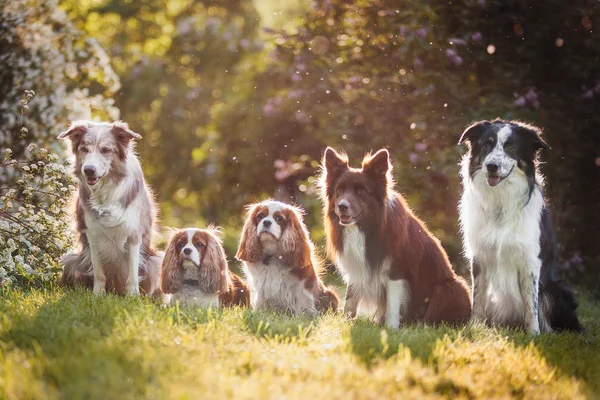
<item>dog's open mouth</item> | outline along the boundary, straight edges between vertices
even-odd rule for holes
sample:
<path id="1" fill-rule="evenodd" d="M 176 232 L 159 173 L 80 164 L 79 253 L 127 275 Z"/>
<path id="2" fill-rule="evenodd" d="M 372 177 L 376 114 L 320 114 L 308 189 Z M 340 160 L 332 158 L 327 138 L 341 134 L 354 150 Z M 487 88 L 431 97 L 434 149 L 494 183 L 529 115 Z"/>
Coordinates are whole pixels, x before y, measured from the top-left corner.
<path id="1" fill-rule="evenodd" d="M 356 222 L 357 218 L 349 215 L 344 215 L 338 215 L 339 219 L 341 225 L 351 225 L 352 223 Z"/>
<path id="2" fill-rule="evenodd" d="M 497 175 L 488 175 L 487 177 L 487 181 L 490 186 L 493 187 L 497 186 L 498 184 L 510 176 L 514 168 L 514 166 L 504 177 Z"/>
<path id="3" fill-rule="evenodd" d="M 488 176 L 487 179 L 488 184 L 492 187 L 494 187 L 499 184 L 502 179 L 500 176 Z"/>
<path id="4" fill-rule="evenodd" d="M 98 177 L 88 177 L 86 178 L 86 182 L 89 186 L 93 186 L 98 183 L 98 182 L 100 178 Z"/>

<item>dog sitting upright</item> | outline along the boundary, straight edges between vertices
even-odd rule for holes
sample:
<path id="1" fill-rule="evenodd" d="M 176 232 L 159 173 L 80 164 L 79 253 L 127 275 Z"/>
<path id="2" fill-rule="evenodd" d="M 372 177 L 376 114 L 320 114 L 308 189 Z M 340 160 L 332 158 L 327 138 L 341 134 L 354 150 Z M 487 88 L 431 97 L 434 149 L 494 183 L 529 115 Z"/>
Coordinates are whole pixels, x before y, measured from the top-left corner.
<path id="1" fill-rule="evenodd" d="M 217 229 L 210 227 L 206 229 L 189 228 L 177 231 L 172 238 L 167 248 L 163 262 L 161 273 L 161 287 L 166 305 L 176 300 L 189 305 L 196 305 L 202 307 L 248 306 L 250 301 L 250 292 L 245 282 L 238 276 L 229 270 L 224 249 Z"/>
<path id="2" fill-rule="evenodd" d="M 436 238 L 430 233 L 425 224 L 416 217 L 402 196 L 393 189 L 392 169 L 388 151 L 383 149 L 372 155 L 365 156 L 362 162 L 362 168 L 349 168 L 347 157 L 327 147 L 323 160 L 321 182 L 321 196 L 323 203 L 323 214 L 329 254 L 343 275 L 348 284 L 344 312 L 354 317 L 358 310 L 369 312 L 375 321 L 396 329 L 405 321 L 442 322 L 459 323 L 467 321 L 471 314 L 471 302 L 466 282 L 455 274 L 445 252 Z"/>
<path id="3" fill-rule="evenodd" d="M 66 285 L 80 284 L 92 287 L 95 294 L 104 293 L 108 290 L 121 294 L 139 295 L 141 288 L 145 294 L 151 295 L 157 291 L 161 257 L 152 249 L 152 237 L 156 212 L 152 193 L 146 185 L 141 167 L 133 148 L 133 139 L 141 139 L 140 135 L 129 129 L 126 123 L 118 122 L 113 123 L 85 121 L 75 121 L 58 138 L 69 138 L 75 158 L 75 175 L 79 182 L 76 204 L 76 220 L 81 252 L 68 254 L 63 257 L 64 268 L 62 282 Z"/>
<path id="4" fill-rule="evenodd" d="M 269 309 L 286 312 L 296 315 L 306 313 L 311 315 L 337 309 L 338 299 L 335 293 L 324 285 L 320 277 L 321 265 L 317 257 L 307 229 L 302 220 L 302 211 L 296 207 L 273 200 L 267 200 L 249 206 L 236 258 L 243 261 L 244 268 L 251 290 L 251 299 L 252 307 L 258 309 Z"/>
<path id="5" fill-rule="evenodd" d="M 464 188 L 459 208 L 465 252 L 470 261 L 473 281 L 473 317 L 494 324 L 523 327 L 531 334 L 561 329 L 581 330 L 575 311 L 576 305 L 572 292 L 558 279 L 556 240 L 547 206 L 541 189 L 542 181 L 537 172 L 537 156 L 540 149 L 549 149 L 548 145 L 543 141 L 538 128 L 515 121 L 494 120 L 478 122 L 467 128 L 458 143 L 468 143 L 469 152 L 463 157 L 461 174 Z"/>

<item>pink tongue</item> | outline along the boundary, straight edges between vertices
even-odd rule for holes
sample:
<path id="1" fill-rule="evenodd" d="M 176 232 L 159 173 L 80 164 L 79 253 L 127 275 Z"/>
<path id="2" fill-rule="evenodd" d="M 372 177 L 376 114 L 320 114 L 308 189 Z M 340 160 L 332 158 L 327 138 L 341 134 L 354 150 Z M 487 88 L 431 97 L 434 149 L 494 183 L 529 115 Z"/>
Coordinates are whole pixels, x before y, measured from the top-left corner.
<path id="1" fill-rule="evenodd" d="M 493 187 L 497 185 L 500 181 L 500 177 L 495 177 L 489 176 L 487 179 L 489 185 Z"/>
<path id="2" fill-rule="evenodd" d="M 351 217 L 349 216 L 344 215 L 340 216 L 340 222 L 343 223 L 347 223 L 351 221 Z"/>

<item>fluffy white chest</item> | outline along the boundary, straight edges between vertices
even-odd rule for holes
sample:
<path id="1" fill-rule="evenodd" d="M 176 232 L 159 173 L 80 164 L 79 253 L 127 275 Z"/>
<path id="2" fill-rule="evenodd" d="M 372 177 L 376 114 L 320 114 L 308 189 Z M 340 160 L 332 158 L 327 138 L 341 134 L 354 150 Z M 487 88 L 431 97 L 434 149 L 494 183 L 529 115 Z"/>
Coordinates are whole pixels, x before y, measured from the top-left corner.
<path id="1" fill-rule="evenodd" d="M 528 202 L 528 186 L 524 177 L 515 176 L 502 183 L 497 187 L 489 187 L 483 180 L 483 174 L 478 174 L 473 181 L 464 182 L 465 189 L 460 203 L 460 216 L 464 239 L 465 250 L 468 257 L 477 261 L 488 285 L 484 290 L 489 300 L 488 311 L 490 318 L 499 321 L 506 320 L 514 316 L 519 318 L 524 314 L 523 302 L 519 281 L 520 277 L 531 275 L 532 271 L 539 271 L 541 263 L 538 257 L 540 250 L 540 220 L 544 202 L 541 191 L 536 187 Z"/>
<path id="2" fill-rule="evenodd" d="M 343 233 L 343 252 L 337 254 L 337 258 L 336 263 L 347 283 L 353 285 L 356 291 L 362 294 L 363 301 L 371 303 L 376 303 L 385 297 L 385 287 L 388 279 L 387 276 L 389 272 L 389 260 L 385 260 L 383 265 L 376 269 L 370 268 L 366 256 L 365 234 L 355 225 L 345 226 Z"/>
<path id="3" fill-rule="evenodd" d="M 295 314 L 300 314 L 304 312 L 315 314 L 314 299 L 312 294 L 304 288 L 303 282 L 289 272 L 288 267 L 275 260 L 271 260 L 268 264 L 258 263 L 244 263 L 245 272 L 251 291 L 251 303 L 254 308 L 276 309 L 278 310 L 289 311 Z"/>
<path id="4" fill-rule="evenodd" d="M 110 185 L 99 187 L 93 191 L 84 214 L 86 226 L 86 233 L 90 239 L 95 241 L 101 248 L 102 253 L 114 252 L 117 248 L 122 253 L 126 251 L 125 244 L 129 237 L 137 234 L 140 226 L 142 215 L 142 210 L 141 203 L 143 194 L 139 193 L 137 197 L 126 207 L 123 207 L 121 198 L 125 196 L 133 182 L 126 180 L 116 186 Z"/>

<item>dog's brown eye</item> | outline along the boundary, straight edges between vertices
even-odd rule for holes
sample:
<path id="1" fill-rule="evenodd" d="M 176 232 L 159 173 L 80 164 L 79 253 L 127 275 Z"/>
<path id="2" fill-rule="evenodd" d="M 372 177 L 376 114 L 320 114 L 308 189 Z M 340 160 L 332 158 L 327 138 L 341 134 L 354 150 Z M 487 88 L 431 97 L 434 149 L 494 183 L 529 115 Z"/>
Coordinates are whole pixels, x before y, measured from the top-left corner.
<path id="1" fill-rule="evenodd" d="M 336 190 L 336 194 L 338 195 L 342 193 L 342 190 L 339 186 Z"/>
<path id="2" fill-rule="evenodd" d="M 107 154 L 111 152 L 111 148 L 105 147 L 101 149 L 101 153 L 103 154 Z"/>
<path id="3" fill-rule="evenodd" d="M 179 249 L 183 247 L 185 244 L 185 243 L 181 241 L 177 243 L 177 248 L 179 248 Z"/>
<path id="4" fill-rule="evenodd" d="M 79 148 L 80 152 L 84 153 L 88 153 L 89 151 L 88 149 L 84 147 L 81 147 Z"/>
<path id="5" fill-rule="evenodd" d="M 515 146 L 514 143 L 510 142 L 506 142 L 508 143 L 505 143 L 504 148 L 507 151 L 513 151 L 515 150 Z"/>
<path id="6" fill-rule="evenodd" d="M 256 219 L 260 221 L 261 220 L 265 217 L 264 216 L 262 213 L 258 213 L 260 214 L 257 214 Z"/>
<path id="7" fill-rule="evenodd" d="M 205 245 L 201 242 L 196 242 L 195 245 L 197 248 L 201 248 Z"/>
<path id="8" fill-rule="evenodd" d="M 281 222 L 283 221 L 283 217 L 278 215 L 279 216 L 275 216 L 275 221 L 277 222 Z"/>

